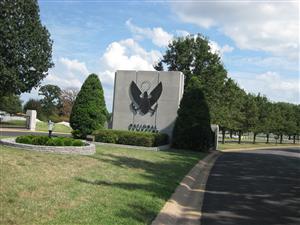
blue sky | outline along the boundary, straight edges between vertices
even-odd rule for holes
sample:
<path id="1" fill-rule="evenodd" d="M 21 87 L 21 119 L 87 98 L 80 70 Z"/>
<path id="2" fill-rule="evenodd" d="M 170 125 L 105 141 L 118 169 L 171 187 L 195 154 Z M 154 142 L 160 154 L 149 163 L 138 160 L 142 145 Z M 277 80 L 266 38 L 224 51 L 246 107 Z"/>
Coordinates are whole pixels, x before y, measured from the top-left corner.
<path id="1" fill-rule="evenodd" d="M 250 2 L 240 1 L 120 1 L 61 1 L 39 0 L 41 22 L 47 27 L 53 40 L 53 59 L 55 66 L 51 69 L 43 84 L 56 84 L 62 88 L 75 87 L 79 88 L 89 73 L 98 73 L 104 87 L 106 102 L 110 111 L 112 103 L 114 72 L 118 69 L 126 69 L 147 70 L 152 69 L 151 65 L 159 59 L 165 51 L 167 45 L 173 37 L 200 33 L 210 38 L 213 51 L 220 55 L 230 77 L 236 80 L 240 86 L 249 92 L 265 94 L 271 101 L 282 101 L 300 104 L 299 57 L 299 1 L 254 1 Z M 21 96 L 24 101 L 37 97 L 37 91 L 33 90 L 32 92 Z"/>

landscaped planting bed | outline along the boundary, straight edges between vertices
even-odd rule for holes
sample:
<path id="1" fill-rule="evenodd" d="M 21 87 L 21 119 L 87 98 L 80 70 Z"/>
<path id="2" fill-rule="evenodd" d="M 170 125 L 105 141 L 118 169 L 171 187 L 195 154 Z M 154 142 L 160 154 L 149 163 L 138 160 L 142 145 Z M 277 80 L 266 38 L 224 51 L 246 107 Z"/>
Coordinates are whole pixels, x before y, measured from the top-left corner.
<path id="1" fill-rule="evenodd" d="M 46 136 L 37 136 L 30 135 L 26 136 L 22 136 L 15 138 L 5 138 L 0 140 L 0 144 L 27 150 L 45 152 L 57 153 L 70 154 L 77 154 L 90 155 L 95 153 L 95 146 L 94 144 L 83 141 L 70 138 L 62 137 L 52 137 L 50 138 Z"/>
<path id="2" fill-rule="evenodd" d="M 188 171 L 206 154 L 202 153 L 181 150 L 163 151 L 157 152 L 99 146 L 95 154 L 91 156 L 52 154 L 44 154 L 39 152 L 25 151 L 1 145 L 0 157 L 2 162 L 0 177 L 1 183 L 0 208 L 0 224 L 45 225 L 69 225 L 73 224 L 92 225 L 102 224 L 107 225 L 139 225 L 150 224 Z"/>
<path id="3" fill-rule="evenodd" d="M 98 130 L 93 133 L 95 137 L 95 141 L 97 142 L 112 143 L 117 144 L 132 145 L 136 146 L 153 147 L 164 145 L 166 145 L 169 143 L 169 139 L 167 134 L 160 133 L 140 132 L 127 131 L 115 130 Z"/>
<path id="4" fill-rule="evenodd" d="M 16 138 L 16 142 L 19 143 L 35 145 L 52 146 L 84 146 L 85 144 L 83 141 L 76 139 L 65 137 L 55 137 L 41 136 L 28 135 L 24 136 L 20 136 Z"/>

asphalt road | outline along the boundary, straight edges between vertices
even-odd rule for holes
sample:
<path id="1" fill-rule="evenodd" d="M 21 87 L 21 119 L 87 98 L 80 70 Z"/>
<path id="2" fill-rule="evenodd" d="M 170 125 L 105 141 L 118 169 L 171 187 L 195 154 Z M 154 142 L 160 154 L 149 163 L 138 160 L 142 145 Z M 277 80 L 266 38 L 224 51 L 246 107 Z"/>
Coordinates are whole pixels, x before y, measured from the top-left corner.
<path id="1" fill-rule="evenodd" d="M 293 225 L 300 225 L 300 148 L 298 149 L 274 150 L 259 150 L 243 152 L 230 152 L 222 154 L 217 160 L 212 170 L 207 182 L 202 209 L 201 225 Z"/>

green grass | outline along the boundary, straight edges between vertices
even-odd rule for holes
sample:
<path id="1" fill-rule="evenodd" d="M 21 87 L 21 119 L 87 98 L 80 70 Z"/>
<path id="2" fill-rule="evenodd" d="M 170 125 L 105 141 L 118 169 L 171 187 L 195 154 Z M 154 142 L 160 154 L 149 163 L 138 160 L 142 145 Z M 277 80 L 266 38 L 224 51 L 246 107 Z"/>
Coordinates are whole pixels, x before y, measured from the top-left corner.
<path id="1" fill-rule="evenodd" d="M 25 127 L 26 125 L 26 120 L 9 120 L 11 121 L 7 121 L 3 122 L 3 120 L 0 124 L 1 128 L 2 126 L 5 127 Z"/>
<path id="2" fill-rule="evenodd" d="M 184 176 L 205 154 L 187 151 L 162 151 L 158 152 L 108 147 L 97 147 L 97 153 L 92 156 L 66 155 L 43 153 L 21 150 L 0 146 L 1 168 L 0 224 L 37 225 L 72 225 L 76 224 L 93 225 L 127 225 L 150 224 L 168 199 Z"/>
<path id="3" fill-rule="evenodd" d="M 68 133 L 69 133 L 73 130 L 71 128 L 62 124 L 55 124 L 54 129 L 53 127 L 53 132 Z M 36 131 L 44 131 L 48 132 L 48 124 L 45 122 L 40 121 L 42 122 L 37 122 L 36 125 Z"/>
<path id="4" fill-rule="evenodd" d="M 250 148 L 263 147 L 285 146 L 300 146 L 300 144 L 293 144 L 289 143 L 281 144 L 269 143 L 271 144 L 262 143 L 258 143 L 254 144 L 250 143 L 240 143 L 242 144 L 234 143 L 226 143 L 224 144 L 219 144 L 219 149 L 223 150 L 230 149 Z"/>

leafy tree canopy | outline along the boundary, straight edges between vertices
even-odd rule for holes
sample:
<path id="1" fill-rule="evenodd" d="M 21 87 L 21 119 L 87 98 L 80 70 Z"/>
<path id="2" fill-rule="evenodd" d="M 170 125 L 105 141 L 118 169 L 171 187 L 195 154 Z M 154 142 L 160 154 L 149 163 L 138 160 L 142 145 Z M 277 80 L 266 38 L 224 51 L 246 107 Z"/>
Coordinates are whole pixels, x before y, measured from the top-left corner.
<path id="1" fill-rule="evenodd" d="M 46 77 L 48 69 L 54 65 L 51 60 L 52 56 L 52 42 L 48 31 L 45 26 L 42 25 L 39 16 L 39 8 L 36 0 L 0 0 L 0 72 L 1 76 L 0 83 L 0 95 L 16 94 L 20 94 L 24 92 L 30 92 L 33 87 L 38 87 L 40 81 Z"/>
<path id="2" fill-rule="evenodd" d="M 49 116 L 57 113 L 60 106 L 60 100 L 61 90 L 58 86 L 49 84 L 42 86 L 39 90 L 39 95 L 44 96 L 42 100 L 41 98 L 41 102 L 43 113 L 47 116 Z"/>
<path id="3" fill-rule="evenodd" d="M 169 71 L 181 71 L 185 76 L 185 87 L 189 84 L 190 80 L 193 76 L 197 76 L 202 86 L 202 90 L 204 94 L 210 110 L 212 122 L 219 124 L 220 113 L 220 107 L 222 95 L 222 91 L 227 77 L 227 72 L 222 63 L 219 55 L 213 52 L 210 46 L 209 40 L 205 37 L 199 34 L 197 35 L 192 35 L 175 39 L 170 43 L 167 50 L 162 59 L 155 67 L 158 70 L 162 70 L 164 64 Z"/>
<path id="4" fill-rule="evenodd" d="M 0 97 L 0 110 L 12 114 L 19 113 L 17 112 L 22 112 L 22 103 L 19 96 L 17 95 L 7 95 L 9 96 L 4 96 Z"/>

